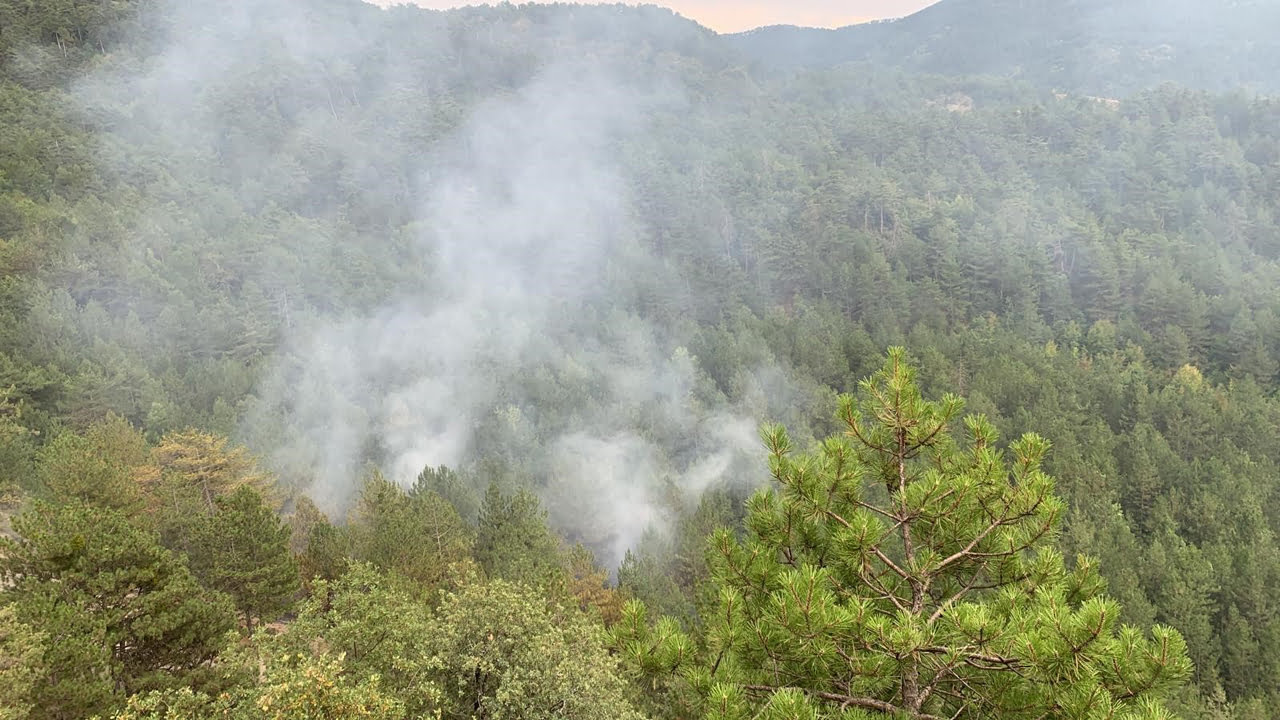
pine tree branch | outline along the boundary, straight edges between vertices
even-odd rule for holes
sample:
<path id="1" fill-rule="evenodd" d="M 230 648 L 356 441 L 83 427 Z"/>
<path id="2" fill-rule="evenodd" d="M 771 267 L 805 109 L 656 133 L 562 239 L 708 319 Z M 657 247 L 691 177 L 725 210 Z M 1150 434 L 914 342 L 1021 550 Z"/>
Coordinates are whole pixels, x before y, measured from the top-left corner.
<path id="1" fill-rule="evenodd" d="M 854 502 L 857 506 L 883 516 L 887 519 L 894 521 L 895 525 L 901 523 L 902 519 L 898 516 L 891 513 L 880 508 L 860 500 L 855 500 Z"/>
<path id="2" fill-rule="evenodd" d="M 943 655 L 956 653 L 963 659 L 983 662 L 1004 667 L 1013 667 L 1023 664 L 1021 659 L 988 654 L 979 652 L 972 648 L 966 647 L 952 648 L 939 646 L 917 648 L 918 652 Z M 991 668 L 979 668 L 983 669 L 993 669 Z"/>
<path id="3" fill-rule="evenodd" d="M 949 414 L 924 438 L 912 445 L 906 456 L 909 459 L 915 458 L 920 450 L 932 443 L 933 439 L 949 424 L 950 418 Z"/>
<path id="4" fill-rule="evenodd" d="M 863 568 L 859 570 L 859 577 L 866 585 L 880 594 L 881 599 L 888 599 L 900 612 L 907 612 L 907 608 L 901 602 L 896 595 L 892 593 L 879 582 L 879 576 L 871 576 L 865 572 L 866 567 L 865 563 Z"/>
<path id="5" fill-rule="evenodd" d="M 793 689 L 798 690 L 813 697 L 840 704 L 841 710 L 853 707 L 878 711 L 887 715 L 900 716 L 905 713 L 914 720 L 946 720 L 939 716 L 918 712 L 912 713 L 901 707 L 892 703 L 868 697 L 846 695 L 795 687 L 780 687 L 764 685 L 742 685 L 743 689 L 749 692 L 764 693 L 773 693 L 783 690 Z"/>
<path id="6" fill-rule="evenodd" d="M 969 592 L 976 590 L 983 590 L 994 589 L 1025 580 L 1029 575 L 1023 574 L 1006 580 L 982 584 L 977 584 L 979 575 L 975 574 L 967 584 L 942 603 L 927 620 L 928 625 L 935 622 L 953 605 Z"/>
<path id="7" fill-rule="evenodd" d="M 872 442 L 868 437 L 864 437 L 856 422 L 851 422 L 846 424 L 848 424 L 853 435 L 861 444 L 879 453 L 889 453 L 890 451 L 883 446 Z"/>
<path id="8" fill-rule="evenodd" d="M 867 549 L 873 554 L 883 563 L 904 580 L 911 581 L 911 576 L 904 570 L 895 563 L 876 546 L 872 545 Z M 847 529 L 853 530 L 852 525 L 844 518 L 837 513 L 829 509 L 814 505 L 820 511 Z"/>
<path id="9" fill-rule="evenodd" d="M 1008 551 L 996 553 L 985 553 L 973 552 L 975 548 L 993 532 L 1001 527 L 1013 524 L 1025 518 L 1033 516 L 1045 499 L 1043 493 L 1029 509 L 1012 517 L 1007 516 L 1007 511 L 978 534 L 962 549 L 954 553 L 942 561 L 927 574 L 934 575 L 956 562 L 967 557 L 979 557 L 986 558 L 1010 556 L 1034 545 L 1051 527 L 1052 522 L 1046 522 L 1040 530 L 1031 538 Z"/>
<path id="10" fill-rule="evenodd" d="M 895 563 L 877 546 L 872 546 L 867 548 L 883 563 L 896 574 L 906 581 L 911 582 L 912 578 L 909 574 Z"/>

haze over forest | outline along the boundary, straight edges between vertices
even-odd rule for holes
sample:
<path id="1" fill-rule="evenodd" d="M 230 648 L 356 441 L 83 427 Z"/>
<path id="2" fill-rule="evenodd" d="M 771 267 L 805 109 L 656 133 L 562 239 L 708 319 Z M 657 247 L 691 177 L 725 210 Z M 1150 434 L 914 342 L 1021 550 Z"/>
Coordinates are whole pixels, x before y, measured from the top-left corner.
<path id="1" fill-rule="evenodd" d="M 0 1 L 0 720 L 87 718 L 843 718 L 1269 718 L 1280 716 L 1280 49 L 1278 0 L 943 0 L 901 20 L 827 29 L 775 26 L 724 35 L 658 6 L 511 4 L 438 10 L 341 0 Z"/>
<path id="2" fill-rule="evenodd" d="M 678 0 L 662 5 L 683 16 L 721 33 L 739 32 L 764 26 L 785 25 L 824 28 L 837 28 L 871 21 L 905 17 L 931 4 L 937 0 L 791 0 L 784 2 L 780 0 Z M 410 4 L 430 9 L 445 10 L 461 6 L 490 4 L 473 0 L 415 0 L 409 3 L 386 0 L 370 0 L 376 5 L 384 7 L 400 4 Z"/>

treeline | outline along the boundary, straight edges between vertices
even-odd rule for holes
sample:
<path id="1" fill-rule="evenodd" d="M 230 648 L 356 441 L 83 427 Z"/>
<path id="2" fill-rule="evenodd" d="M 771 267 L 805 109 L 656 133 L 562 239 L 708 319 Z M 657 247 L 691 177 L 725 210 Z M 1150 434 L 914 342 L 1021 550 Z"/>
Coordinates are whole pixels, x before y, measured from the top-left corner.
<path id="1" fill-rule="evenodd" d="M 224 438 L 195 431 L 168 435 L 153 446 L 123 419 L 112 416 L 79 434 L 65 433 L 41 449 L 35 471 L 50 500 L 34 501 L 14 522 L 15 539 L 0 546 L 0 569 L 6 584 L 0 640 L 0 696 L 8 718 L 146 717 L 414 717 L 435 713 L 450 717 L 513 713 L 543 717 L 638 716 L 603 640 L 601 623 L 618 619 L 622 598 L 584 547 L 568 547 L 546 524 L 546 513 L 528 489 L 506 489 L 499 478 L 481 498 L 472 489 L 476 482 L 443 468 L 426 469 L 407 492 L 371 469 L 349 518 L 338 528 L 303 497 L 282 517 L 275 481 Z"/>
<path id="2" fill-rule="evenodd" d="M 1051 712 L 1056 708 L 1152 719 L 1193 668 L 1183 636 L 1167 625 L 1124 625 L 1091 559 L 1080 555 L 1071 567 L 1050 544 L 1065 508 L 1041 463 L 1049 443 L 1032 433 L 998 450 L 998 432 L 981 413 L 966 415 L 967 438 L 953 431 L 965 403 L 949 393 L 939 403 L 924 399 L 902 349 L 892 349 L 884 367 L 839 404 L 847 435 L 830 437 L 811 455 L 797 455 L 780 425 L 765 432 L 778 489 L 762 488 L 746 503 L 747 517 L 734 519 L 735 499 L 709 491 L 695 508 L 678 508 L 667 552 L 628 554 L 612 587 L 588 550 L 557 538 L 535 496 L 492 468 L 483 498 L 472 489 L 485 478 L 427 467 L 407 492 L 370 468 L 347 522 L 337 527 L 304 498 L 281 518 L 275 482 L 226 439 L 194 431 L 167 435 L 154 446 L 119 416 L 60 437 L 41 451 L 36 472 L 53 500 L 34 500 L 15 520 L 15 538 L 0 543 L 0 572 L 6 584 L 0 638 L 5 712 L 21 718 L 485 717 L 510 713 L 540 717 L 655 717 L 827 714 L 833 702 L 885 714 Z M 673 612 L 651 624 L 648 612 Z"/>

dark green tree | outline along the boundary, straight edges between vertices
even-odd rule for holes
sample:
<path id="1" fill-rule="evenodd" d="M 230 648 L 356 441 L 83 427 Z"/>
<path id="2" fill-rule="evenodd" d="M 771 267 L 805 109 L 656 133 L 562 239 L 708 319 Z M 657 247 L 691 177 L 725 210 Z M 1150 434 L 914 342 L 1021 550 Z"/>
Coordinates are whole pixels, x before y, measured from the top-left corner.
<path id="1" fill-rule="evenodd" d="M 436 467 L 426 466 L 419 475 L 410 491 L 411 496 L 433 492 L 450 503 L 464 522 L 474 525 L 479 513 L 480 499 L 473 485 L 473 479 L 468 475 L 443 465 Z"/>
<path id="2" fill-rule="evenodd" d="M 490 577 L 540 586 L 555 582 L 561 576 L 563 565 L 561 558 L 561 538 L 547 525 L 547 515 L 538 498 L 525 488 L 506 495 L 496 483 L 490 483 L 479 511 L 475 559 Z"/>
<path id="3" fill-rule="evenodd" d="M 228 597 L 202 588 L 179 557 L 159 545 L 155 536 L 131 524 L 127 518 L 114 511 L 78 504 L 55 506 L 40 504 L 16 519 L 17 538 L 0 544 L 0 574 L 6 587 L 0 601 L 12 602 L 19 621 L 33 625 L 48 636 L 42 661 L 43 674 L 32 690 L 32 718 L 83 718 L 107 709 L 128 694 L 143 689 L 198 682 L 201 668 L 217 653 L 234 624 L 234 609 Z"/>
<path id="4" fill-rule="evenodd" d="M 252 487 L 242 486 L 231 494 L 217 499 L 216 513 L 201 519 L 193 528 L 190 536 L 188 556 L 192 571 L 205 587 L 225 593 L 232 598 L 241 615 L 247 632 L 252 632 L 255 622 L 270 622 L 286 611 L 296 600 L 300 587 L 299 567 L 288 545 L 290 529 L 274 512 L 263 504 L 261 496 Z"/>
<path id="5" fill-rule="evenodd" d="M 339 528 L 335 527 L 313 501 L 304 496 L 297 500 L 295 509 L 289 520 L 291 532 L 290 548 L 297 556 L 301 577 L 305 585 L 314 579 L 335 580 L 346 571 L 348 552 L 347 535 Z"/>
<path id="6" fill-rule="evenodd" d="M 8 531 L 12 513 L 20 507 L 25 495 L 24 485 L 29 486 L 34 475 L 34 432 L 20 423 L 21 405 L 11 399 L 9 390 L 0 387 L 0 533 Z"/>

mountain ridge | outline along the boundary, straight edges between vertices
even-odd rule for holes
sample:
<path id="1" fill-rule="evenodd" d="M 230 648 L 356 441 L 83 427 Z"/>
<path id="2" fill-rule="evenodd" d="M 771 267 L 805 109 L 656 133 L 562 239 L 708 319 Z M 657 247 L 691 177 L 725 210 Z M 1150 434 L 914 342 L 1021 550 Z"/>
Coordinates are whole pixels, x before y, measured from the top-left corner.
<path id="1" fill-rule="evenodd" d="M 824 68 L 852 62 L 865 62 L 917 72 L 1012 77 L 1061 90 L 1108 96 L 1126 95 L 1169 82 L 1214 91 L 1241 88 L 1256 93 L 1275 94 L 1280 88 L 1275 69 L 1280 66 L 1280 42 L 1267 35 L 1264 28 L 1280 26 L 1280 4 L 1272 0 L 1195 2 L 1179 0 L 1160 4 L 1151 0 L 1120 0 L 1108 3 L 1091 0 L 943 0 L 904 18 L 827 29 L 772 26 L 724 37 L 762 68 L 785 71 Z"/>

